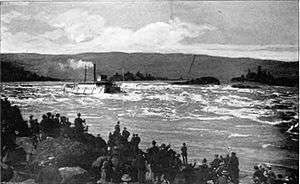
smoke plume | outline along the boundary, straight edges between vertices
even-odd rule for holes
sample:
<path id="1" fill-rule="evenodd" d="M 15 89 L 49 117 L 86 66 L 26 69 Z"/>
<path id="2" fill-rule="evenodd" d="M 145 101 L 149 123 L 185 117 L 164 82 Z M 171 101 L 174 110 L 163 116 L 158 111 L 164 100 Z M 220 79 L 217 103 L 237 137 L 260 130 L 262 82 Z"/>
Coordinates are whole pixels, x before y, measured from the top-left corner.
<path id="1" fill-rule="evenodd" d="M 93 67 L 93 63 L 89 61 L 79 60 L 72 59 L 68 59 L 66 64 L 59 63 L 59 66 L 61 70 L 66 70 L 66 68 L 72 68 L 73 70 L 82 69 L 86 67 L 88 68 L 92 68 Z"/>

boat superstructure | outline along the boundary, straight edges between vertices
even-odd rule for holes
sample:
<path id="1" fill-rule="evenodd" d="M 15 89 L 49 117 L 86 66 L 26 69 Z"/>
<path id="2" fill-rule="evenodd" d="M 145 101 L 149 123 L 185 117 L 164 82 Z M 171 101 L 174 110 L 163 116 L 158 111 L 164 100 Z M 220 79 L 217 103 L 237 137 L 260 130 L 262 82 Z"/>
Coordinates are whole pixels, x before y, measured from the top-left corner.
<path id="1" fill-rule="evenodd" d="M 113 82 L 112 81 L 108 81 L 105 77 L 98 76 L 100 77 L 96 78 L 96 66 L 94 63 L 94 82 L 86 82 L 86 67 L 85 70 L 85 78 L 83 83 L 68 83 L 63 86 L 63 90 L 66 92 L 72 93 L 75 94 L 94 94 L 113 93 L 121 93 L 121 90 L 119 86 Z"/>

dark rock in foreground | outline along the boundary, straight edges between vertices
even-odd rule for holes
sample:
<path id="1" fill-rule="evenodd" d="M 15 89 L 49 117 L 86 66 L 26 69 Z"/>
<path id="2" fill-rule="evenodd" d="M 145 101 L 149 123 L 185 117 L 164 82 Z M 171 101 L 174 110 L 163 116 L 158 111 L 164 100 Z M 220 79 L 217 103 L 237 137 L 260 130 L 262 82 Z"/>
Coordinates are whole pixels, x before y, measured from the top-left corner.
<path id="1" fill-rule="evenodd" d="M 220 85 L 220 81 L 216 78 L 212 77 L 203 77 L 199 78 L 193 79 L 183 82 L 175 82 L 171 84 L 182 85 L 208 85 L 206 84 Z"/>

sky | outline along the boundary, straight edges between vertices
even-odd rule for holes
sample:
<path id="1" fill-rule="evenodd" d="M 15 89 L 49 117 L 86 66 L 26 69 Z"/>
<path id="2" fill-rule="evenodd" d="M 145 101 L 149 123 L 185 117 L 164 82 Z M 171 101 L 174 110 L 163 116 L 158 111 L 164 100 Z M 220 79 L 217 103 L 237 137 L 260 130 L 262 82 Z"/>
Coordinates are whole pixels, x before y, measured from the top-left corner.
<path id="1" fill-rule="evenodd" d="M 1 53 L 20 53 L 65 54 L 73 54 L 87 52 L 125 52 L 129 53 L 136 52 L 179 53 L 203 54 L 216 56 L 235 57 L 244 57 L 290 61 L 298 61 L 298 31 L 299 27 L 298 20 L 298 1 L 163 1 L 112 1 L 92 2 L 1 2 Z"/>

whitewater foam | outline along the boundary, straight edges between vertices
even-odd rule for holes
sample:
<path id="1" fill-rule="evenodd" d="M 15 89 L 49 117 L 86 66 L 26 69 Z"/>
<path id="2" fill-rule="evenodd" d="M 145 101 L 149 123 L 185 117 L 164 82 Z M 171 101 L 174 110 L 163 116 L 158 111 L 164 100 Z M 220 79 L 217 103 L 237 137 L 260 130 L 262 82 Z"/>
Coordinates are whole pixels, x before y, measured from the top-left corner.
<path id="1" fill-rule="evenodd" d="M 238 137 L 243 138 L 244 137 L 248 137 L 252 135 L 246 134 L 232 133 L 227 137 L 229 138 Z"/>

